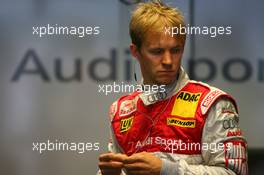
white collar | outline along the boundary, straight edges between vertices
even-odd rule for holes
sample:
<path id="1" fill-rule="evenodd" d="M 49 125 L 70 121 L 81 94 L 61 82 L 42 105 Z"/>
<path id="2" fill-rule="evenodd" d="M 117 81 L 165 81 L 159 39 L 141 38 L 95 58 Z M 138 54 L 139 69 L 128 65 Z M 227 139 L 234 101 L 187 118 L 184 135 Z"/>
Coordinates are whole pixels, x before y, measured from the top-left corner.
<path id="1" fill-rule="evenodd" d="M 172 84 L 166 86 L 165 88 L 165 92 L 141 92 L 143 93 L 139 94 L 139 98 L 143 101 L 144 105 L 148 105 L 156 103 L 156 102 L 164 100 L 169 98 L 174 95 L 178 92 L 188 83 L 189 79 L 188 75 L 187 74 L 184 70 L 182 66 L 181 68 L 180 66 L 179 75 L 177 79 L 176 77 Z"/>

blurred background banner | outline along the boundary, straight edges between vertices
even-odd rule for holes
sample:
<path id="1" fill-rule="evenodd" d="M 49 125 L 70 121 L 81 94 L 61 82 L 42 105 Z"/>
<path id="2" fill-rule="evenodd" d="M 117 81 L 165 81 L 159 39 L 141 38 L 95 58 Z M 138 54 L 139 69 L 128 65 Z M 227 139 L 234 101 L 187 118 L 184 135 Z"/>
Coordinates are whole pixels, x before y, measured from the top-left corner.
<path id="1" fill-rule="evenodd" d="M 110 104 L 123 93 L 113 93 L 106 95 L 98 90 L 100 85 L 125 82 L 131 84 L 136 84 L 133 77 L 134 71 L 134 61 L 128 50 L 130 41 L 128 30 L 130 15 L 135 3 L 142 0 L 45 0 L 20 0 L 15 1 L 1 0 L 0 11 L 0 144 L 0 174 L 7 175 L 56 175 L 60 174 L 67 175 L 77 174 L 84 175 L 96 173 L 99 154 L 107 151 L 107 145 L 109 133 L 108 109 Z M 264 138 L 263 132 L 264 116 L 264 92 L 264 42 L 263 31 L 264 27 L 263 16 L 264 1 L 258 0 L 220 0 L 187 1 L 181 0 L 166 1 L 182 10 L 189 26 L 227 27 L 231 30 L 231 34 L 205 35 L 188 35 L 183 62 L 185 68 L 192 78 L 204 81 L 233 95 L 239 105 L 240 119 L 240 125 L 244 134 L 247 138 L 249 147 L 252 152 L 250 159 L 250 172 L 257 175 L 260 170 L 260 164 L 263 160 Z M 40 153 L 34 145 L 51 142 L 55 145 L 63 142 L 80 147 L 79 151 L 44 151 Z M 55 32 L 60 27 L 66 27 L 72 31 L 67 34 L 46 34 Z M 85 143 L 88 148 L 83 152 L 81 143 Z M 139 76 L 139 67 L 136 63 L 135 70 Z"/>

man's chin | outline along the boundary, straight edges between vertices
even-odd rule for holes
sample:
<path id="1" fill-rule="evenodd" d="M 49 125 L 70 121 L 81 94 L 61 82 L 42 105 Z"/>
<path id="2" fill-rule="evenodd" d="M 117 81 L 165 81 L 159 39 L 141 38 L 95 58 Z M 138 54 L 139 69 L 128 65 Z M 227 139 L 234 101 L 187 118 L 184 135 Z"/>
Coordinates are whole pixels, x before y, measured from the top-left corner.
<path id="1" fill-rule="evenodd" d="M 156 81 L 158 85 L 169 85 L 174 82 L 174 79 L 170 78 L 160 78 Z"/>

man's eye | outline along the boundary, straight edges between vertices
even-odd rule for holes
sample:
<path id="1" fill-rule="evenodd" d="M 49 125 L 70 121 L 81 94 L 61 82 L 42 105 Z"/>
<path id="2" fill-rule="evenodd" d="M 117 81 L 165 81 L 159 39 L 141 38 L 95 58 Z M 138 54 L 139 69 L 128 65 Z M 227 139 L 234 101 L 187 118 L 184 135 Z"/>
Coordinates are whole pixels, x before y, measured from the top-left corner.
<path id="1" fill-rule="evenodd" d="M 174 48 L 170 50 L 172 51 L 171 52 L 175 54 L 179 53 L 181 50 L 180 48 Z"/>
<path id="2" fill-rule="evenodd" d="M 154 49 L 149 51 L 151 52 L 151 53 L 155 55 L 158 55 L 162 53 L 164 51 L 161 49 Z"/>

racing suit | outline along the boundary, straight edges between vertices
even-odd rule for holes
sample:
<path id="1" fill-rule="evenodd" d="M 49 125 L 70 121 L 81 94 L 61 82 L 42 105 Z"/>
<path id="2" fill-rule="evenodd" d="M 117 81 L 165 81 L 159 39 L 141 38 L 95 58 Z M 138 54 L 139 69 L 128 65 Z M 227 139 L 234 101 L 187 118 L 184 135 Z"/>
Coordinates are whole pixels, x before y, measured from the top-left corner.
<path id="1" fill-rule="evenodd" d="M 111 141 L 108 146 L 109 151 L 117 153 L 123 153 L 131 156 L 133 153 L 145 151 L 153 154 L 162 160 L 161 175 L 210 174 L 238 174 L 245 175 L 248 173 L 247 158 L 247 147 L 245 138 L 242 135 L 238 122 L 238 112 L 236 104 L 232 97 L 219 89 L 197 81 L 190 80 L 182 67 L 176 80 L 162 92 L 147 93 L 145 92 L 137 92 L 121 97 L 111 105 L 109 112 L 111 123 Z M 126 174 L 124 170 L 121 174 Z"/>

